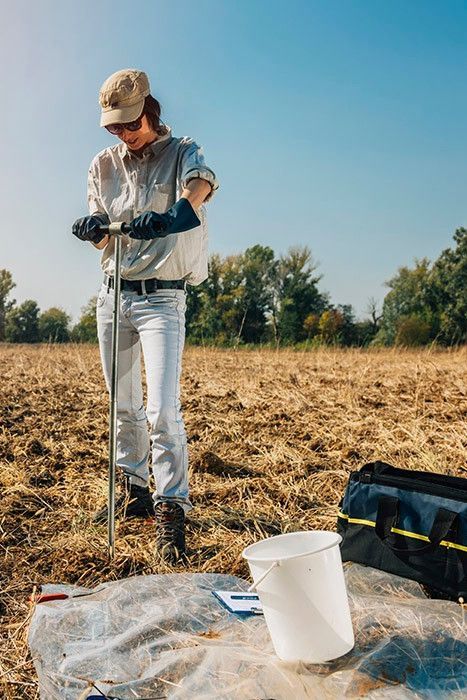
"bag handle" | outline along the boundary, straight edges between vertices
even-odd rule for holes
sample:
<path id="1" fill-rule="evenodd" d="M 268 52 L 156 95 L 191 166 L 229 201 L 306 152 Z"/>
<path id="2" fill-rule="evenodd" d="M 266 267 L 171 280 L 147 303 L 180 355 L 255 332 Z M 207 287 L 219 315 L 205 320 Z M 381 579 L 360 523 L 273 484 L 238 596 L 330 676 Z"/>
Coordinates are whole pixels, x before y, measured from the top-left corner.
<path id="1" fill-rule="evenodd" d="M 378 475 L 389 475 L 396 471 L 402 471 L 392 465 L 382 461 L 376 461 L 367 463 L 362 466 L 359 473 L 366 473 Z"/>
<path id="2" fill-rule="evenodd" d="M 432 527 L 428 536 L 429 542 L 417 548 L 399 547 L 395 545 L 393 533 L 391 531 L 392 527 L 396 527 L 399 504 L 399 499 L 387 496 L 379 498 L 375 529 L 376 533 L 379 539 L 394 552 L 399 552 L 411 554 L 423 553 L 435 549 L 446 536 L 451 529 L 459 513 L 443 508 L 439 508 L 434 519 Z"/>

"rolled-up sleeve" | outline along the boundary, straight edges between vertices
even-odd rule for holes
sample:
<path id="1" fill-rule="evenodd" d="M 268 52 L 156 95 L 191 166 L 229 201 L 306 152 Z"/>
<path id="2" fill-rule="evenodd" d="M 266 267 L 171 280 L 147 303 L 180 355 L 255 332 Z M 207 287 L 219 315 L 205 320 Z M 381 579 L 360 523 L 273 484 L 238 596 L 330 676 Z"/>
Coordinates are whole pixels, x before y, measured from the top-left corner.
<path id="1" fill-rule="evenodd" d="M 219 185 L 216 175 L 212 169 L 206 165 L 202 147 L 192 140 L 185 148 L 182 154 L 181 161 L 181 171 L 180 178 L 182 188 L 186 187 L 189 180 L 196 178 L 204 179 L 211 184 L 211 191 L 206 198 L 205 202 L 212 198 L 214 192 L 218 189 Z"/>

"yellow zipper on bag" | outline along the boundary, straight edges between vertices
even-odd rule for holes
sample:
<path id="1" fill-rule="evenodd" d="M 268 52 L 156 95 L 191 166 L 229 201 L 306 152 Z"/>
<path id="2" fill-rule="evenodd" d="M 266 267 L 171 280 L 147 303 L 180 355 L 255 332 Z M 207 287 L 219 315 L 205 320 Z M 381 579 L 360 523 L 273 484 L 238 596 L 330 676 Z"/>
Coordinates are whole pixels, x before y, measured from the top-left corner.
<path id="1" fill-rule="evenodd" d="M 364 525 L 372 527 L 375 527 L 376 523 L 374 521 L 357 518 L 353 518 L 339 511 L 338 517 L 342 519 L 347 520 L 349 524 L 355 524 Z M 391 532 L 411 538 L 429 542 L 431 542 L 427 536 L 392 527 Z M 467 546 L 448 541 L 441 540 L 440 545 L 450 548 L 454 548 L 467 553 Z"/>

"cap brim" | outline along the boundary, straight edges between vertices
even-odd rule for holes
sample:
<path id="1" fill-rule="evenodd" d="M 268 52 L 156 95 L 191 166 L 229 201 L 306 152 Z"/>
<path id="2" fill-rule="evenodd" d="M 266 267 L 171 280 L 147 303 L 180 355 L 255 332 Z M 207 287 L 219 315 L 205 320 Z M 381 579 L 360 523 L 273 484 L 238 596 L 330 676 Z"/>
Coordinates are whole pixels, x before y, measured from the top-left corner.
<path id="1" fill-rule="evenodd" d="M 145 101 L 144 98 L 136 104 L 130 106 L 107 110 L 101 112 L 100 126 L 103 127 L 113 124 L 126 123 L 136 120 L 141 114 L 143 110 Z"/>

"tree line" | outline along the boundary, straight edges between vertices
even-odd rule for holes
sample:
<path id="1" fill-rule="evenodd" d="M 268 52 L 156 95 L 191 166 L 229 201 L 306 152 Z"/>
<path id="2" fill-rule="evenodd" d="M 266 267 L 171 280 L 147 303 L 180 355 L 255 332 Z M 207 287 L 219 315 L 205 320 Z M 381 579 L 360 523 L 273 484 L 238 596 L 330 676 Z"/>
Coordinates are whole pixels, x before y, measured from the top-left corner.
<path id="1" fill-rule="evenodd" d="M 389 290 L 380 309 L 373 299 L 369 299 L 366 318 L 357 321 L 351 304 L 332 304 L 328 294 L 319 289 L 321 278 L 308 246 L 294 246 L 278 258 L 270 246 L 254 245 L 241 253 L 223 257 L 215 253 L 210 256 L 208 280 L 195 287 L 190 287 L 187 295 L 186 334 L 188 343 L 231 346 L 264 344 L 278 346 L 291 345 L 305 347 L 327 344 L 345 346 L 416 346 L 435 342 L 447 346 L 467 343 L 467 229 L 458 228 L 453 236 L 454 245 L 446 250 L 432 263 L 427 259 L 416 260 L 413 267 L 401 267 L 386 284 Z M 11 342 L 97 342 L 94 296 L 83 309 L 79 321 L 72 326 L 70 317 L 62 308 L 54 307 L 41 312 L 35 300 L 27 300 L 18 306 L 10 295 L 15 286 L 10 271 L 0 269 L 0 340 Z"/>

